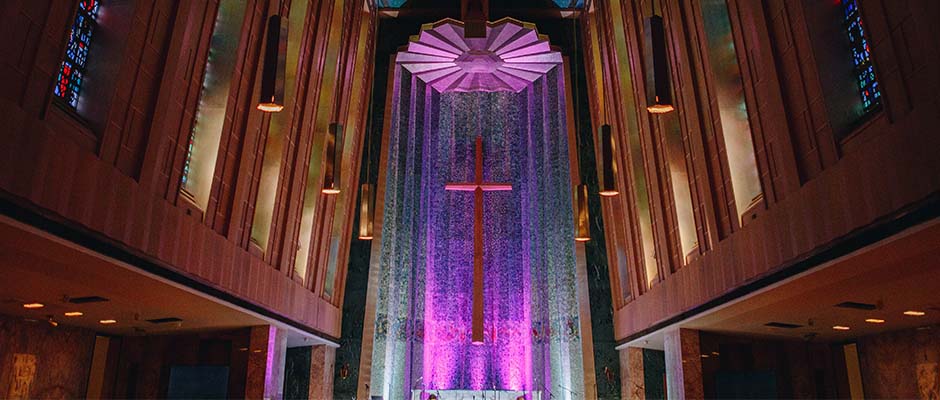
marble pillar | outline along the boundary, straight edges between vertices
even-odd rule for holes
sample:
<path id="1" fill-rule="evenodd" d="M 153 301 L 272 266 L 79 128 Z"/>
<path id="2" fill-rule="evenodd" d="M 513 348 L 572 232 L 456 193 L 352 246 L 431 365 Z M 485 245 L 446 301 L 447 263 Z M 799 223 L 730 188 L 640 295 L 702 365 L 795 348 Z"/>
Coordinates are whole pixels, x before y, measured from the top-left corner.
<path id="1" fill-rule="evenodd" d="M 333 381 L 335 357 L 335 348 L 323 345 L 319 345 L 311 347 L 311 357 L 309 389 L 309 399 L 333 399 Z"/>
<path id="2" fill-rule="evenodd" d="M 702 375 L 702 367 L 700 349 L 699 331 L 684 329 L 673 329 L 664 333 L 664 341 L 667 395 L 668 399 L 700 399 L 704 397 Z"/>
<path id="3" fill-rule="evenodd" d="M 278 400 L 283 398 L 283 388 L 287 343 L 287 330 L 269 325 L 251 327 L 248 366 L 246 382 L 246 399 L 266 399 Z"/>
<path id="4" fill-rule="evenodd" d="M 627 347 L 619 351 L 621 383 L 621 395 L 623 400 L 645 400 L 646 396 L 645 389 L 645 384 L 644 365 L 643 360 L 644 356 L 642 348 L 634 347 Z"/>

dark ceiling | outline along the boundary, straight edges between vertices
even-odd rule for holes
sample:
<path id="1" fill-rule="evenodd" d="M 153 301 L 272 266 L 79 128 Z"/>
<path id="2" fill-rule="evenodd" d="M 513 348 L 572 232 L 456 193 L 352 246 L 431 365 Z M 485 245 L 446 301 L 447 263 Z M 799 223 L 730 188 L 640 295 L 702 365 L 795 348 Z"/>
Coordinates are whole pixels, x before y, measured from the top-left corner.
<path id="1" fill-rule="evenodd" d="M 495 20 L 502 16 L 521 13 L 520 12 L 532 14 L 553 13 L 557 14 L 559 10 L 583 8 L 587 0 L 489 0 L 490 20 Z M 376 4 L 382 9 L 391 10 L 408 15 L 434 16 L 460 18 L 460 0 L 376 0 Z"/>

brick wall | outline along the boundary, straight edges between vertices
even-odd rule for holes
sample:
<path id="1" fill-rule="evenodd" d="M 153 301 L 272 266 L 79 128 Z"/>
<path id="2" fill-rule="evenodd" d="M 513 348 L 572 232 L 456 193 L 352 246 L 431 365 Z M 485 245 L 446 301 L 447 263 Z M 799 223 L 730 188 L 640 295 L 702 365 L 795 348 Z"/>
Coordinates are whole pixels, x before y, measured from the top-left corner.
<path id="1" fill-rule="evenodd" d="M 0 397 L 8 398 L 14 374 L 14 355 L 25 354 L 34 357 L 35 369 L 28 393 L 28 398 L 84 398 L 95 341 L 95 332 L 82 329 L 61 326 L 55 328 L 42 321 L 28 322 L 21 319 L 0 315 Z"/>

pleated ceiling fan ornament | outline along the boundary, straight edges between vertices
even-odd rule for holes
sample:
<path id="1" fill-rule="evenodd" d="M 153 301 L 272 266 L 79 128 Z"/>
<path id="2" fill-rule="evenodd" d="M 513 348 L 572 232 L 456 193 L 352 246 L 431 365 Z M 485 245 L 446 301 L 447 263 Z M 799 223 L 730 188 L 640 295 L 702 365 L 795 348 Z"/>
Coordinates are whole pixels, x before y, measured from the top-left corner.
<path id="1" fill-rule="evenodd" d="M 260 98 L 256 109 L 270 113 L 283 111 L 284 106 L 284 93 L 287 38 L 287 26 L 283 24 L 281 16 L 272 14 L 268 21 L 267 39 L 263 57 L 263 62 L 260 89 Z"/>
<path id="2" fill-rule="evenodd" d="M 519 92 L 563 62 L 561 53 L 551 46 L 547 36 L 538 33 L 534 24 L 521 22 L 510 18 L 504 18 L 498 21 L 485 23 L 486 34 L 480 38 L 467 36 L 467 29 L 472 29 L 462 22 L 449 19 L 423 25 L 420 34 L 411 37 L 405 50 L 398 53 L 395 62 L 439 92 L 496 92 L 500 91 Z"/>
<path id="3" fill-rule="evenodd" d="M 598 195 L 609 197 L 615 196 L 619 194 L 616 183 L 616 173 L 617 171 L 614 156 L 614 145 L 611 128 L 610 124 L 603 124 L 600 129 L 601 153 L 602 168 L 601 175 L 601 188 Z"/>
<path id="4" fill-rule="evenodd" d="M 326 139 L 326 163 L 323 184 L 321 191 L 323 194 L 332 195 L 338 194 L 342 191 L 339 186 L 340 182 L 341 161 L 342 157 L 343 129 L 342 124 L 336 123 L 330 123 L 329 130 Z"/>

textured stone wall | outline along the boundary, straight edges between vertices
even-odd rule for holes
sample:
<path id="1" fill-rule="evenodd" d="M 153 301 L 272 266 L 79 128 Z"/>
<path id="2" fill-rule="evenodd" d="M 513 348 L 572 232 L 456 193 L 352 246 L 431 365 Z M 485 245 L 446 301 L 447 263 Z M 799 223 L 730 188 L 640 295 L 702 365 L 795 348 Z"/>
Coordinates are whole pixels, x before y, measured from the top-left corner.
<path id="1" fill-rule="evenodd" d="M 23 398 L 41 398 L 50 399 L 83 398 L 86 393 L 86 387 L 95 339 L 95 334 L 87 330 L 62 326 L 53 327 L 43 321 L 30 322 L 6 316 L 0 315 L 0 398 L 11 398 L 15 372 L 19 372 L 22 379 L 28 379 L 28 387 Z M 15 355 L 27 355 L 18 358 L 35 360 L 35 367 L 27 367 L 22 360 L 19 366 L 14 365 Z M 15 392 L 23 394 L 23 381 Z M 33 371 L 24 374 L 24 369 Z"/>
<path id="2" fill-rule="evenodd" d="M 916 329 L 887 333 L 858 339 L 859 359 L 865 398 L 888 398 L 933 399 L 940 398 L 940 325 Z"/>
<path id="3" fill-rule="evenodd" d="M 590 123 L 587 98 L 586 69 L 583 65 L 578 67 L 578 81 L 577 106 L 580 117 L 577 127 L 581 143 L 580 166 L 581 180 L 589 185 L 592 241 L 585 245 L 588 276 L 594 356 L 595 388 L 600 398 L 620 398 L 619 366 L 614 337 L 610 287 L 599 199 L 596 195 L 597 183 L 592 138 L 594 130 Z M 337 351 L 334 394 L 335 398 L 353 398 L 356 393 L 356 384 L 359 379 L 360 353 L 362 346 L 362 330 L 371 243 L 354 240 L 351 245 L 343 311 L 343 322 L 341 346 Z M 380 142 L 384 118 L 388 57 L 413 34 L 419 30 L 422 20 L 418 17 L 381 20 L 379 29 L 382 33 L 377 39 L 374 96 L 370 117 L 372 141 L 371 158 L 364 150 L 361 181 L 377 182 Z M 552 20 L 536 20 L 539 31 L 550 36 L 551 43 L 564 49 L 565 55 L 581 61 L 582 53 L 573 54 L 576 25 Z M 343 368 L 348 374 L 344 380 L 340 372 Z M 371 171 L 367 171 L 367 162 L 371 162 Z"/>
<path id="4" fill-rule="evenodd" d="M 308 395 L 310 380 L 311 354 L 311 346 L 302 347 L 288 348 L 286 353 L 285 374 L 284 386 L 283 391 L 285 399 L 305 399 Z"/>

